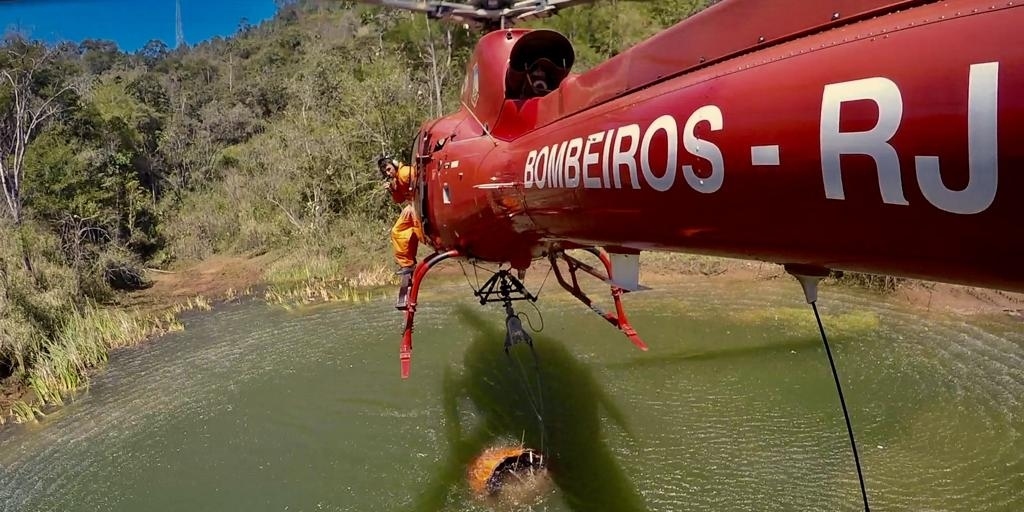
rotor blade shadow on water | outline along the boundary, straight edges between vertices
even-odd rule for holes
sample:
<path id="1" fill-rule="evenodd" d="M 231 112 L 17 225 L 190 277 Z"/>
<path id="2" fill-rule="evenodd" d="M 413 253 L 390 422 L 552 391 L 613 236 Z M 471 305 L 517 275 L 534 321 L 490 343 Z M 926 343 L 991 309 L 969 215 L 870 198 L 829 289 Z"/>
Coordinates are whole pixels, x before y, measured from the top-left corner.
<path id="1" fill-rule="evenodd" d="M 711 361 L 735 358 L 757 358 L 773 353 L 812 350 L 820 349 L 820 339 L 800 337 L 778 342 L 711 348 L 697 348 L 671 354 L 660 355 L 653 357 L 642 355 L 629 360 L 604 364 L 605 368 L 638 368 L 656 366 L 672 365 L 687 362 Z M 833 342 L 834 346 L 840 344 Z"/>
<path id="2" fill-rule="evenodd" d="M 448 431 L 449 451 L 430 484 L 419 497 L 415 510 L 436 510 L 443 506 L 449 491 L 464 479 L 466 466 L 480 451 L 491 444 L 523 439 L 528 447 L 540 449 L 547 455 L 551 476 L 565 503 L 574 511 L 606 510 L 629 511 L 645 510 L 642 499 L 605 442 L 601 432 L 602 411 L 624 431 L 629 432 L 624 416 L 585 366 L 574 358 L 559 341 L 539 335 L 535 342 L 540 376 L 527 347 L 515 347 L 508 356 L 502 349 L 503 334 L 466 306 L 457 311 L 462 324 L 474 338 L 466 351 L 461 372 L 451 368 L 446 372 L 444 388 L 445 424 Z M 464 415 L 458 408 L 468 403 L 476 424 L 463 427 Z"/>

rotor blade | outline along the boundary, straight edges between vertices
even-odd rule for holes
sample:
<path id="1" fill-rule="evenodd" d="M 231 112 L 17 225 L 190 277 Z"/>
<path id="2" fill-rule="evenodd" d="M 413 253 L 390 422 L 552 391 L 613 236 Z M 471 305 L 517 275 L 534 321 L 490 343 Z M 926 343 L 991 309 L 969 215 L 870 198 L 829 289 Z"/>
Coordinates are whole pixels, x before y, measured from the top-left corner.
<path id="1" fill-rule="evenodd" d="M 509 17 L 513 17 L 519 20 L 525 20 L 536 17 L 544 17 L 552 15 L 562 9 L 579 5 L 592 3 L 596 0 L 523 0 L 515 3 L 511 8 L 505 10 L 504 16 Z"/>
<path id="2" fill-rule="evenodd" d="M 425 1 L 403 0 L 359 0 L 363 3 L 412 11 L 438 15 L 455 14 L 474 14 L 475 10 L 469 5 L 443 1 Z"/>
<path id="3" fill-rule="evenodd" d="M 522 20 L 549 16 L 564 8 L 593 2 L 594 0 L 523 0 L 502 2 L 505 8 L 485 8 L 483 2 L 462 3 L 440 0 L 358 0 L 364 3 L 426 13 L 430 18 L 461 22 L 481 27 L 497 28 L 516 20 Z"/>
<path id="4" fill-rule="evenodd" d="M 553 7 L 557 10 L 578 5 L 592 3 L 596 0 L 522 0 L 514 3 L 509 10 L 532 9 L 540 11 L 547 10 L 548 7 Z"/>

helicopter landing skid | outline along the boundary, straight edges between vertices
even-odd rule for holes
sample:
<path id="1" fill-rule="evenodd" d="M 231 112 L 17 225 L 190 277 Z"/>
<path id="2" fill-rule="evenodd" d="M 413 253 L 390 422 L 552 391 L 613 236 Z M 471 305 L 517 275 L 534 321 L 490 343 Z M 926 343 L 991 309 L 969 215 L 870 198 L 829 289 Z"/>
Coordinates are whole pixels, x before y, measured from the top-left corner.
<path id="1" fill-rule="evenodd" d="M 411 371 L 412 339 L 414 320 L 420 286 L 428 271 L 437 264 L 449 258 L 462 256 L 456 249 L 441 253 L 435 253 L 420 262 L 415 268 L 410 289 L 407 296 L 407 305 L 405 311 L 405 323 L 402 342 L 400 348 L 401 379 L 408 379 Z"/>
<path id="2" fill-rule="evenodd" d="M 605 273 L 561 251 L 549 253 L 549 259 L 556 278 L 561 286 L 585 305 L 625 334 L 628 339 L 638 348 L 643 351 L 647 351 L 648 347 L 629 322 L 622 304 L 621 297 L 626 291 L 620 287 L 611 284 L 611 292 L 615 308 L 614 313 L 604 311 L 597 306 L 593 302 L 583 291 L 579 285 L 576 271 L 581 270 L 603 281 L 610 282 L 612 277 L 612 264 L 607 252 L 602 249 L 590 248 L 586 250 L 599 258 L 605 268 Z M 565 278 L 558 263 L 559 258 L 565 262 L 568 268 L 571 284 Z"/>

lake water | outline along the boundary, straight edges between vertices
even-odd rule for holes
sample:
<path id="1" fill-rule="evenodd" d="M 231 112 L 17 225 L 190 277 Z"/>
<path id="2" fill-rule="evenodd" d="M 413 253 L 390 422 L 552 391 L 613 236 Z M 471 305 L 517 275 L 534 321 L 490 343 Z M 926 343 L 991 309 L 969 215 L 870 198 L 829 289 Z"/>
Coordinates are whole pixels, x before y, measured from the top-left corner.
<path id="1" fill-rule="evenodd" d="M 522 346 L 505 356 L 499 308 L 478 306 L 451 284 L 421 299 L 411 380 L 399 380 L 397 354 L 402 320 L 387 298 L 356 304 L 331 304 L 288 310 L 255 302 L 231 305 L 186 319 L 186 330 L 114 355 L 86 392 L 40 422 L 0 431 L 0 511 L 275 511 L 488 510 L 467 491 L 464 463 L 486 445 L 523 442 L 548 454 L 555 487 L 531 511 L 647 510 L 862 510 L 859 489 L 841 411 L 812 315 L 793 279 L 735 284 L 687 284 L 626 296 L 633 323 L 652 349 L 643 354 L 603 321 L 550 285 L 540 303 L 545 330 L 535 336 L 539 366 Z M 960 318 L 909 310 L 872 295 L 826 287 L 819 301 L 850 408 L 873 510 L 1024 510 L 1024 323 L 1009 317 Z"/>

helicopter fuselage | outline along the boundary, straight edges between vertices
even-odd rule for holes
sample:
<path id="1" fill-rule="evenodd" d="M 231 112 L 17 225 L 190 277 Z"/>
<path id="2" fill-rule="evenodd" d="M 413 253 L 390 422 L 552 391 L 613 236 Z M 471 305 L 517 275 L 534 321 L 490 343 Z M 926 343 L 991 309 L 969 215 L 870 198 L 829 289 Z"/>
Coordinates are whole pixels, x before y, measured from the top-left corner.
<path id="1" fill-rule="evenodd" d="M 1024 8 L 1017 4 L 961 0 L 945 2 L 845 1 L 846 12 L 832 12 L 833 4 L 795 11 L 738 0 L 720 3 L 585 73 L 567 76 L 546 96 L 520 97 L 511 89 L 510 66 L 515 64 L 517 47 L 532 31 L 512 29 L 484 35 L 470 61 L 459 112 L 424 125 L 414 144 L 419 184 L 416 203 L 429 243 L 439 250 L 455 249 L 464 256 L 523 267 L 551 250 L 597 246 L 624 253 L 646 250 L 679 251 L 894 275 L 1023 291 L 1024 221 L 1024 127 Z M 722 24 L 739 14 L 744 16 L 723 35 Z"/>

